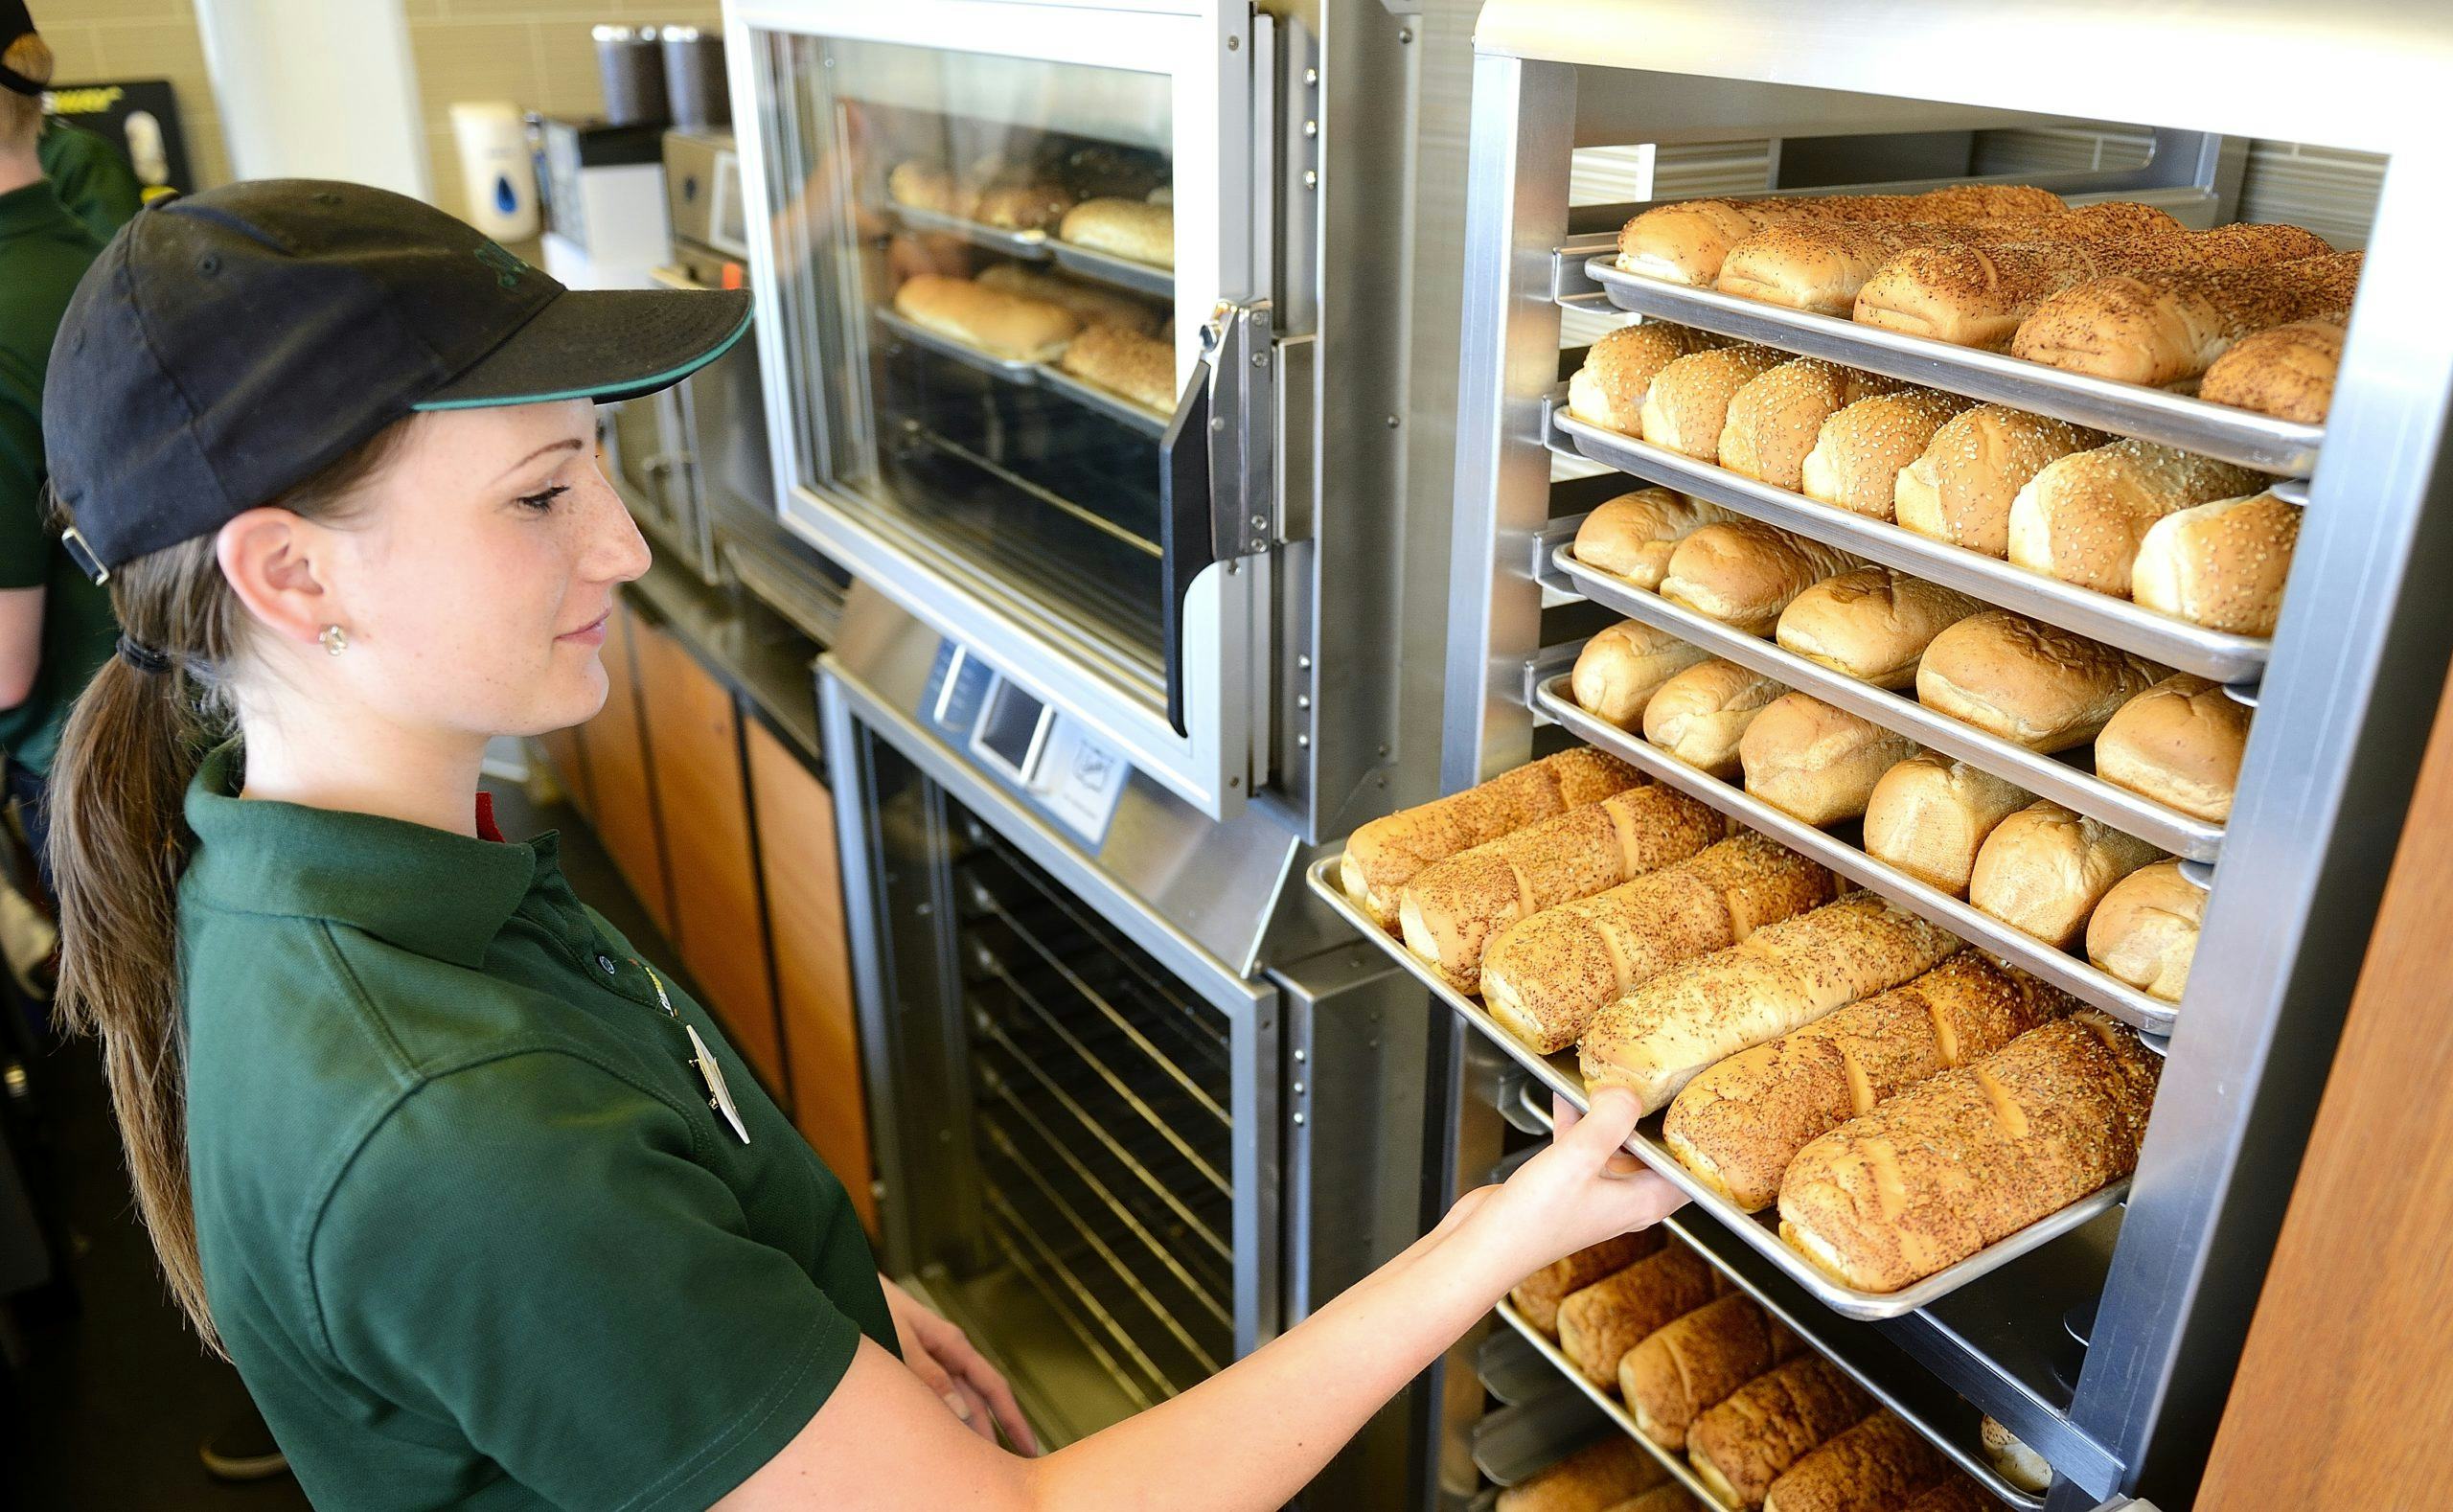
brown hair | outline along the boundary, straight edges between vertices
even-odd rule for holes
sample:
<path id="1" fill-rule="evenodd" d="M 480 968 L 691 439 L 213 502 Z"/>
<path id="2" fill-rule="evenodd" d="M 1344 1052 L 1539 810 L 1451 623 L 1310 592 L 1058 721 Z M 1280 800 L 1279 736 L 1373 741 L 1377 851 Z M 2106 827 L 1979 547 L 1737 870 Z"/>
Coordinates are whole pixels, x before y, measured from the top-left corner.
<path id="1" fill-rule="evenodd" d="M 0 149 L 15 149 L 31 146 L 38 134 L 43 117 L 40 99 L 0 89 Z M 39 35 L 30 32 L 11 41 L 0 55 L 0 65 L 38 84 L 50 84 L 56 64 L 53 53 Z"/>
<path id="2" fill-rule="evenodd" d="M 177 887 L 192 838 L 183 822 L 184 796 L 206 751 L 239 730 L 230 678 L 243 664 L 252 622 L 219 569 L 214 535 L 152 552 L 113 569 L 109 581 L 118 620 L 128 637 L 170 657 L 171 671 L 149 675 L 115 655 L 97 674 L 72 709 L 51 774 L 49 859 L 61 916 L 60 974 L 55 1009 L 65 1027 L 98 1036 L 139 1207 L 172 1294 L 211 1348 L 221 1350 L 205 1295 L 190 1186 L 177 925 Z M 273 502 L 308 518 L 328 521 L 347 516 L 358 490 L 382 467 L 407 424 L 396 423 Z"/>

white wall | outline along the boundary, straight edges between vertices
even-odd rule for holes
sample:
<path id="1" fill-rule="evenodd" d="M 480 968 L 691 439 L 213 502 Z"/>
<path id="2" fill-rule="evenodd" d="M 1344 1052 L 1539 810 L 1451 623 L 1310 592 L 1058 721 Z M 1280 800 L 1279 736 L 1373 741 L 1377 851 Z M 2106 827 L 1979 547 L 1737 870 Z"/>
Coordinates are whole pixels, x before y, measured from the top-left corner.
<path id="1" fill-rule="evenodd" d="M 431 200 L 431 181 L 414 65 L 401 0 L 196 0 L 197 22 L 219 111 L 234 178 L 315 177 L 366 183 Z"/>

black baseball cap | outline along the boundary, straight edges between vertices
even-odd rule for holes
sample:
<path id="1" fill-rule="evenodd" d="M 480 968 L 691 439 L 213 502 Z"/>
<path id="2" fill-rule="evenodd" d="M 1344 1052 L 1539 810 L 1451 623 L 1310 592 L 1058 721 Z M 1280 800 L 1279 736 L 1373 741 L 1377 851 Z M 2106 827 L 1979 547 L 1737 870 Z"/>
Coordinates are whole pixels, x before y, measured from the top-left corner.
<path id="1" fill-rule="evenodd" d="M 90 576 L 218 527 L 245 510 L 269 502 L 410 412 L 574 399 L 625 400 L 667 387 L 723 353 L 746 332 L 752 309 L 746 291 L 571 290 L 449 215 L 403 195 L 345 182 L 283 179 L 243 182 L 154 203 L 121 229 L 80 283 L 56 338 L 44 389 L 42 424 L 52 487 L 74 521 L 67 544 Z"/>

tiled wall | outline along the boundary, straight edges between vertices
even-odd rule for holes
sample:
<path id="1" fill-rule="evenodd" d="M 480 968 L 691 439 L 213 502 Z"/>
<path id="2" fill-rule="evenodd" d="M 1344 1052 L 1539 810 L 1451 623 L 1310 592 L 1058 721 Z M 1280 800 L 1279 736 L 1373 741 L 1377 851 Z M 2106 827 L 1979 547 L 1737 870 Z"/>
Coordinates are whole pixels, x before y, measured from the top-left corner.
<path id="1" fill-rule="evenodd" d="M 225 182 L 229 176 L 226 148 L 211 90 L 192 0 L 34 0 L 34 20 L 57 57 L 55 80 L 64 83 L 159 77 L 171 80 L 180 108 L 193 167 L 200 187 Z"/>

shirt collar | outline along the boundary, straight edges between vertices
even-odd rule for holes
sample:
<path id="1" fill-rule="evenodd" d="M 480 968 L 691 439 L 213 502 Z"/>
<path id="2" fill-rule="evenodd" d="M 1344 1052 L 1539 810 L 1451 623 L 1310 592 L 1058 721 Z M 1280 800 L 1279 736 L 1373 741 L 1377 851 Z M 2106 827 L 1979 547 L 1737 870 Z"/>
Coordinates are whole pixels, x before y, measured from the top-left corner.
<path id="1" fill-rule="evenodd" d="M 472 968 L 480 965 L 487 950 L 540 875 L 552 871 L 553 860 L 534 844 L 493 842 L 399 819 L 239 796 L 241 769 L 241 746 L 235 741 L 210 752 L 187 792 L 184 815 L 197 841 L 182 888 L 205 904 L 236 912 L 325 919 L 351 926 L 408 951 Z"/>
<path id="2" fill-rule="evenodd" d="M 38 231 L 64 228 L 74 231 L 81 228 L 68 214 L 48 178 L 42 178 L 0 195 L 0 238 L 12 237 Z"/>

